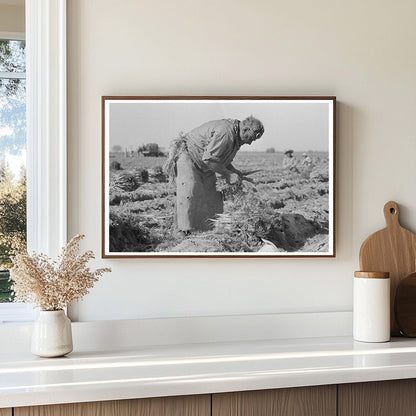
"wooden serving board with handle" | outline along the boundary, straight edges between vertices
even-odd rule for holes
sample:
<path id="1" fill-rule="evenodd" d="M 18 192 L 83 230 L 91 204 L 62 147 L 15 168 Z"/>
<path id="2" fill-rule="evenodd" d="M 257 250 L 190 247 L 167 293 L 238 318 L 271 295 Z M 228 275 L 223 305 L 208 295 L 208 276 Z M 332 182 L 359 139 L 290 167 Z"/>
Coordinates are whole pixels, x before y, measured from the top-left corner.
<path id="1" fill-rule="evenodd" d="M 393 201 L 388 201 L 384 207 L 384 214 L 386 222 L 386 228 L 376 232 L 368 237 L 362 244 L 359 257 L 361 271 L 378 271 L 390 273 L 391 289 L 391 306 L 390 310 L 391 314 L 391 335 L 396 336 L 400 335 L 400 331 L 394 319 L 394 302 L 397 287 L 401 279 L 416 271 L 416 234 L 402 227 L 399 221 L 399 208 L 397 203 Z"/>

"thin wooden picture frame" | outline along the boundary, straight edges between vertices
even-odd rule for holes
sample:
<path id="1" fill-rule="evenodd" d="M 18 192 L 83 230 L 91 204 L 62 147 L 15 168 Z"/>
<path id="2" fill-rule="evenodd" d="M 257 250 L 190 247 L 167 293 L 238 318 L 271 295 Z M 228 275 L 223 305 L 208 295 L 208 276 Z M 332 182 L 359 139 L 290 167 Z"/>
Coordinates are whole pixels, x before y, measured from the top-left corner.
<path id="1" fill-rule="evenodd" d="M 195 257 L 202 258 L 335 257 L 336 97 L 332 96 L 103 96 L 101 100 L 102 122 L 102 258 L 138 258 Z M 212 171 L 212 162 L 227 163 L 232 160 L 223 172 Z M 228 167 L 239 172 L 233 175 Z M 170 164 L 170 176 L 165 166 Z"/>

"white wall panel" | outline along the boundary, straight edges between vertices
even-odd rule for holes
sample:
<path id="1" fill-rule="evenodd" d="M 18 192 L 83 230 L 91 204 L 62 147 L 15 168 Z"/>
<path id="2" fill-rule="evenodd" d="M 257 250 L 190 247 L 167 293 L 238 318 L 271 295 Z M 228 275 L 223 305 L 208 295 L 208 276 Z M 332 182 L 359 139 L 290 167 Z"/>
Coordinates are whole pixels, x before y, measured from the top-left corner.
<path id="1" fill-rule="evenodd" d="M 384 226 L 383 204 L 392 198 L 402 206 L 402 223 L 416 231 L 416 142 L 416 27 L 414 23 L 416 3 L 410 0 L 398 3 L 374 0 L 342 2 L 330 0 L 268 1 L 229 0 L 195 1 L 71 0 L 68 4 L 68 61 L 69 195 L 68 199 L 69 237 L 81 231 L 86 234 L 84 247 L 93 249 L 99 258 L 101 235 L 100 210 L 100 96 L 106 95 L 334 95 L 338 97 L 337 190 L 337 257 L 333 259 L 144 259 L 96 261 L 113 269 L 71 313 L 81 321 L 89 320 L 206 315 L 342 311 L 352 309 L 352 275 L 358 264 L 358 253 L 361 242 L 370 233 Z"/>

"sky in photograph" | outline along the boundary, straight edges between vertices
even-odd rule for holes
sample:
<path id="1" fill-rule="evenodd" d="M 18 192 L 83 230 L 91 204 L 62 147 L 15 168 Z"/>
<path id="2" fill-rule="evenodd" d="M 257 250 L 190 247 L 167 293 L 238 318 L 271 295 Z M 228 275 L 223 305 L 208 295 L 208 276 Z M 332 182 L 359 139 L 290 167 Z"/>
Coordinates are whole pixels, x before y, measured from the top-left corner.
<path id="1" fill-rule="evenodd" d="M 123 101 L 114 101 L 110 103 L 109 120 L 109 136 L 110 148 L 118 144 L 124 149 L 136 149 L 139 145 L 149 143 L 156 143 L 167 150 L 172 139 L 178 136 L 179 132 L 187 132 L 208 121 L 226 118 L 243 120 L 247 116 L 252 115 L 262 121 L 265 131 L 261 139 L 250 146 L 246 145 L 242 147 L 241 151 L 264 151 L 272 146 L 277 151 L 282 151 L 290 148 L 296 151 L 328 151 L 329 137 L 329 104 L 325 102 L 310 102 L 304 103 L 296 101 L 283 101 L 265 102 L 260 101 L 240 102 L 204 102 L 200 103 L 155 101 L 151 102 Z"/>

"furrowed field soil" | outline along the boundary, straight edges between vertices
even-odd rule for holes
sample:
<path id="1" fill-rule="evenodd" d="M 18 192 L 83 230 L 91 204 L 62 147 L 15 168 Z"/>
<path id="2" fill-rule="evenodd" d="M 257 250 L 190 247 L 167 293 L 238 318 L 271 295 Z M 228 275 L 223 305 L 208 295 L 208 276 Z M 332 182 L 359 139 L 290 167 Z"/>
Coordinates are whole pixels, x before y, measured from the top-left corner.
<path id="1" fill-rule="evenodd" d="M 239 152 L 234 161 L 234 167 L 247 173 L 253 183 L 244 181 L 242 187 L 231 187 L 219 178 L 217 188 L 223 192 L 225 203 L 224 213 L 213 219 L 211 231 L 194 233 L 184 238 L 176 238 L 175 221 L 175 186 L 170 185 L 161 168 L 167 157 L 145 157 L 139 153 L 129 158 L 123 153 L 111 153 L 110 158 L 110 243 L 110 252 L 255 252 L 265 245 L 264 240 L 271 242 L 275 247 L 275 251 L 288 252 L 328 252 L 329 208 L 328 153 L 308 152 L 314 164 L 305 168 L 298 167 L 298 171 L 292 172 L 282 169 L 283 153 Z M 295 157 L 300 160 L 302 155 L 295 153 Z"/>

